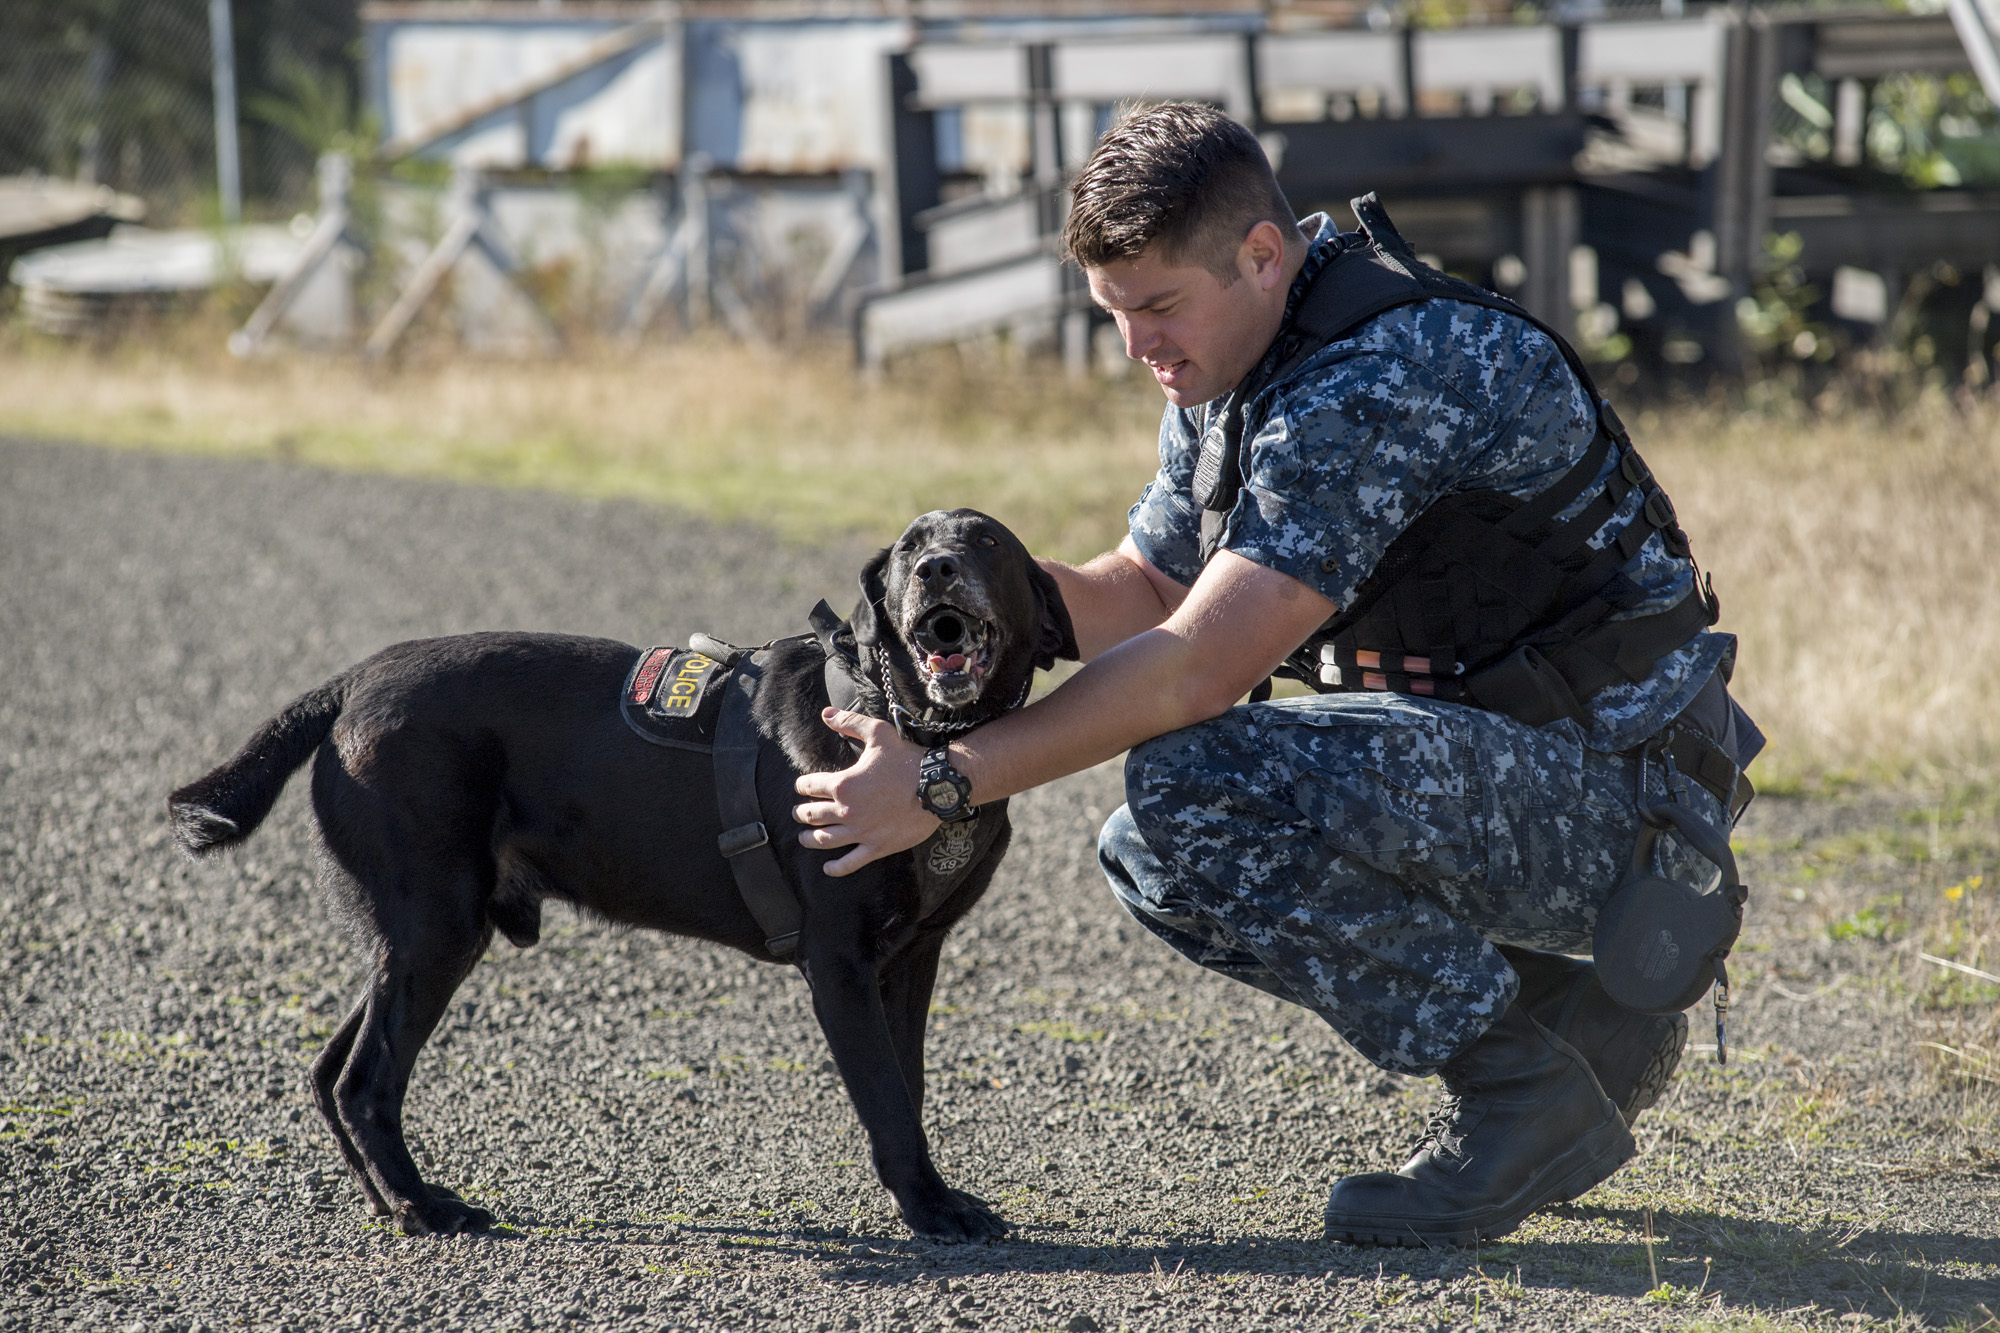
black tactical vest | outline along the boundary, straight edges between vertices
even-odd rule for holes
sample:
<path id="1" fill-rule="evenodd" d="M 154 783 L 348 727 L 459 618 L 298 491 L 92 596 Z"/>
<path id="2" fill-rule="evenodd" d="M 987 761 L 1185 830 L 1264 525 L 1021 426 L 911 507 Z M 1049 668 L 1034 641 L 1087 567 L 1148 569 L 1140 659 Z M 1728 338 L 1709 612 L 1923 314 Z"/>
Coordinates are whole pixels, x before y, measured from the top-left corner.
<path id="1" fill-rule="evenodd" d="M 1645 596 L 1621 571 L 1655 530 L 1675 557 L 1689 556 L 1688 539 L 1618 418 L 1565 338 L 1511 300 L 1419 263 L 1372 193 L 1351 202 L 1363 232 L 1344 236 L 1278 339 L 1277 353 L 1210 409 L 1191 489 L 1202 511 L 1202 557 L 1212 558 L 1244 481 L 1243 412 L 1248 404 L 1327 345 L 1394 307 L 1444 298 L 1499 310 L 1547 333 L 1597 405 L 1597 429 L 1581 460 L 1527 502 L 1494 490 L 1459 493 L 1433 502 L 1391 545 L 1354 600 L 1288 658 L 1278 671 L 1322 691 L 1387 690 L 1463 702 L 1508 714 L 1532 725 L 1583 715 L 1582 701 L 1616 680 L 1643 681 L 1657 661 L 1715 622 L 1719 606 L 1704 576 L 1680 603 L 1654 615 L 1612 620 Z M 1645 496 L 1636 515 L 1597 549 L 1587 544 L 1637 488 Z M 1609 455 L 1619 462 L 1590 504 L 1559 525 L 1555 517 L 1592 488 Z"/>

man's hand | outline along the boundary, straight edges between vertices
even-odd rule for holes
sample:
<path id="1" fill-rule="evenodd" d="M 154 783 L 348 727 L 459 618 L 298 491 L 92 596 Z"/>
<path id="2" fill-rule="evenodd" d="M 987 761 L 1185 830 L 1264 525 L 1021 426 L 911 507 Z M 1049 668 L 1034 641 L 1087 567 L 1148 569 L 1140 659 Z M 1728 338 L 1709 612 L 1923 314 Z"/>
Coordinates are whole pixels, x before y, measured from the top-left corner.
<path id="1" fill-rule="evenodd" d="M 798 837 L 803 845 L 821 850 L 852 846 L 854 850 L 824 866 L 827 874 L 841 877 L 885 856 L 913 848 L 935 833 L 940 821 L 921 807 L 916 798 L 923 749 L 902 738 L 890 723 L 863 714 L 827 708 L 821 717 L 832 730 L 864 744 L 863 753 L 845 770 L 800 775 L 795 784 L 798 795 L 812 799 L 793 808 L 794 820 L 807 827 Z"/>

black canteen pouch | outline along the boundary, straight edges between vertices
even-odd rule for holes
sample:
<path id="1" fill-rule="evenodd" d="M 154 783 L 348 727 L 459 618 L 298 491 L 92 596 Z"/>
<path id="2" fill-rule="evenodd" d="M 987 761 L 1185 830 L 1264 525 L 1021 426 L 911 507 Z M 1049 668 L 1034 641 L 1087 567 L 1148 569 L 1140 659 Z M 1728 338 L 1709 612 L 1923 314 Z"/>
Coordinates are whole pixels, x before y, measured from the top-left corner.
<path id="1" fill-rule="evenodd" d="M 1717 985 L 1718 1030 L 1726 1010 L 1728 982 L 1725 960 L 1740 933 L 1747 894 L 1726 837 L 1687 807 L 1666 801 L 1641 812 L 1643 822 L 1627 874 L 1600 909 L 1594 935 L 1593 952 L 1600 983 L 1612 1000 L 1630 1009 L 1657 1015 L 1681 1012 L 1697 1004 L 1712 984 Z M 1721 871 L 1721 884 L 1708 892 L 1652 873 L 1652 856 L 1661 833 L 1670 828 Z M 1720 1040 L 1717 1057 L 1727 1059 Z"/>

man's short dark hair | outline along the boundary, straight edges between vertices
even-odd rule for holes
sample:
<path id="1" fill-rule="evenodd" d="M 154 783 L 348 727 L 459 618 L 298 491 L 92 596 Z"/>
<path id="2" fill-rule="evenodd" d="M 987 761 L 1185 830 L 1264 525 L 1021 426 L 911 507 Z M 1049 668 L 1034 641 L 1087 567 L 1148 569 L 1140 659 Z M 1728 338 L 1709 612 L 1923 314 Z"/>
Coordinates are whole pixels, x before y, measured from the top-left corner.
<path id="1" fill-rule="evenodd" d="M 1169 264 L 1195 263 L 1212 271 L 1226 287 L 1236 279 L 1235 255 L 1248 232 L 1260 221 L 1271 221 L 1290 237 L 1298 224 L 1259 142 L 1250 131 L 1211 106 L 1169 102 L 1131 111 L 1107 132 L 1071 186 L 1071 208 L 1063 229 L 1064 254 L 1085 269 L 1133 258 L 1154 247 Z"/>

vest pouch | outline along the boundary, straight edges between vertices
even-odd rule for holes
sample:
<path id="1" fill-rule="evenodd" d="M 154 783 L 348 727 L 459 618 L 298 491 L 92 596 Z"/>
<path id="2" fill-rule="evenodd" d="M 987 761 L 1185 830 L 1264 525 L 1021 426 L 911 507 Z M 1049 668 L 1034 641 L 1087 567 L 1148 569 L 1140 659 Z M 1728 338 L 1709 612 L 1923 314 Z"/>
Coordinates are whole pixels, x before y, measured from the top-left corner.
<path id="1" fill-rule="evenodd" d="M 1465 687 L 1472 700 L 1481 706 L 1532 726 L 1540 726 L 1564 718 L 1582 719 L 1584 710 L 1567 681 L 1550 661 L 1533 645 L 1522 645 L 1498 662 L 1466 677 Z"/>
<path id="2" fill-rule="evenodd" d="M 1747 894 L 1726 839 L 1686 807 L 1664 802 L 1645 811 L 1628 873 L 1599 910 L 1592 950 L 1602 987 L 1615 1002 L 1640 1012 L 1658 1014 L 1678 1013 L 1695 1005 L 1722 973 L 1721 964 L 1740 933 Z M 1653 874 L 1650 867 L 1659 836 L 1670 826 L 1721 871 L 1721 885 L 1708 892 Z"/>

